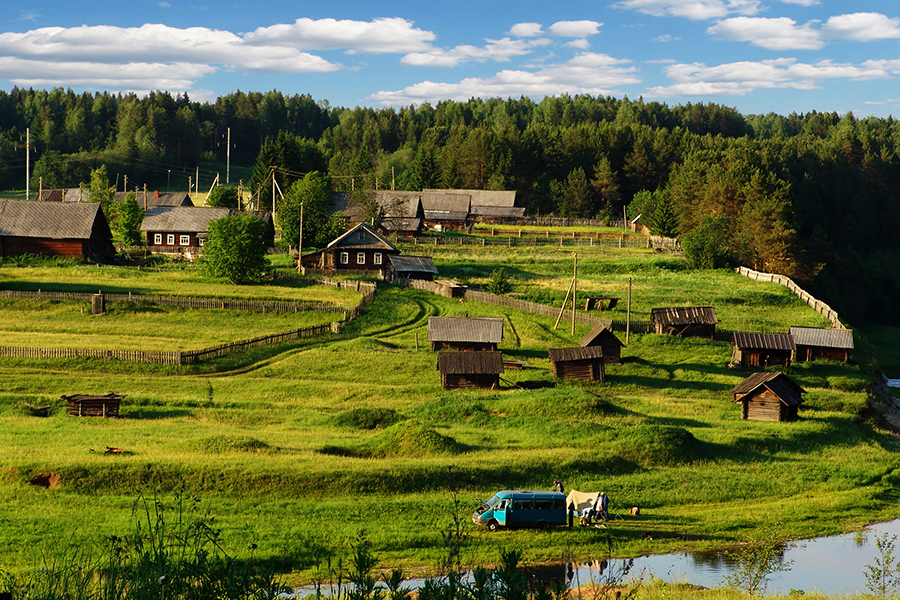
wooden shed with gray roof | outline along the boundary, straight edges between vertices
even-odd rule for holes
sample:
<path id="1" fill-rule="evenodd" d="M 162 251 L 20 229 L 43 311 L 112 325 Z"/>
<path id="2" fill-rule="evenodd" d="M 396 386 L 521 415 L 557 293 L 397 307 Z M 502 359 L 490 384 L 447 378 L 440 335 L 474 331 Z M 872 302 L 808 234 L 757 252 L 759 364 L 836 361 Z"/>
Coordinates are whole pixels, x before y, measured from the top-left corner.
<path id="1" fill-rule="evenodd" d="M 713 340 L 715 336 L 715 329 L 718 322 L 714 308 L 710 307 L 671 307 L 667 308 L 652 308 L 651 313 L 651 319 L 655 333 L 672 335 L 680 337 L 698 337 Z"/>
<path id="2" fill-rule="evenodd" d="M 774 334 L 743 332 L 734 332 L 732 336 L 733 351 L 732 364 L 745 368 L 766 368 L 772 366 L 789 366 L 795 347 L 794 340 L 791 334 Z"/>
<path id="3" fill-rule="evenodd" d="M 586 335 L 581 340 L 579 345 L 583 347 L 599 347 L 602 349 L 604 362 L 609 363 L 621 364 L 621 349 L 624 345 L 610 329 L 608 324 L 598 324 Z"/>
<path id="4" fill-rule="evenodd" d="M 548 350 L 553 376 L 557 379 L 574 379 L 588 381 L 605 381 L 605 372 L 603 350 L 598 346 L 578 346 L 580 347 L 552 348 Z"/>
<path id="5" fill-rule="evenodd" d="M 396 281 L 399 279 L 413 279 L 433 281 L 434 277 L 438 274 L 438 270 L 431 257 L 421 256 L 391 255 L 389 258 L 389 270 L 390 276 L 386 278 L 391 281 Z"/>
<path id="6" fill-rule="evenodd" d="M 442 387 L 445 389 L 474 388 L 498 389 L 500 384 L 500 374 L 504 372 L 502 353 L 498 351 L 480 352 L 449 352 L 439 352 L 437 368 L 440 373 Z"/>
<path id="7" fill-rule="evenodd" d="M 422 205 L 425 225 L 437 229 L 462 229 L 468 225 L 471 201 L 470 195 L 462 193 L 454 193 L 446 191 L 430 191 L 422 193 Z"/>
<path id="8" fill-rule="evenodd" d="M 503 337 L 503 318 L 447 317 L 430 317 L 428 321 L 428 330 L 427 339 L 432 350 L 483 351 L 496 351 Z"/>
<path id="9" fill-rule="evenodd" d="M 55 202 L 25 201 L 0 198 L 0 256 L 13 256 L 21 254 L 39 254 L 53 256 L 77 257 L 94 261 L 104 260 L 115 255 L 110 228 L 99 204 Z"/>
<path id="10" fill-rule="evenodd" d="M 807 362 L 817 360 L 830 360 L 848 363 L 850 351 L 854 348 L 853 331 L 848 329 L 801 327 L 802 326 L 793 326 L 788 329 L 794 340 L 795 348 L 793 359 L 800 362 Z"/>
<path id="11" fill-rule="evenodd" d="M 183 206 L 158 206 L 147 209 L 140 229 L 146 236 L 146 244 L 158 252 L 176 252 L 185 249 L 203 247 L 210 224 L 214 220 L 230 215 L 230 210 L 226 208 Z"/>
<path id="12" fill-rule="evenodd" d="M 806 391 L 784 374 L 777 372 L 759 372 L 751 375 L 731 391 L 734 397 L 734 402 L 742 405 L 742 419 L 748 420 L 787 421 L 795 420 L 798 416 L 798 410 L 803 401 L 802 395 Z"/>

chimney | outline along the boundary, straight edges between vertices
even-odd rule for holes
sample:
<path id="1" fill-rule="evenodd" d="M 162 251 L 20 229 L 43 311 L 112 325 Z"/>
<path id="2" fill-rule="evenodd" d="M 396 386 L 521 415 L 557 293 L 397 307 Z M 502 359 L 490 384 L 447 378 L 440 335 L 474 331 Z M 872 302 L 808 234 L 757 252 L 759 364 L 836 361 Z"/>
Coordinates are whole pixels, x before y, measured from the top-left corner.
<path id="1" fill-rule="evenodd" d="M 159 199 L 159 191 L 157 190 L 155 190 L 155 198 Z"/>

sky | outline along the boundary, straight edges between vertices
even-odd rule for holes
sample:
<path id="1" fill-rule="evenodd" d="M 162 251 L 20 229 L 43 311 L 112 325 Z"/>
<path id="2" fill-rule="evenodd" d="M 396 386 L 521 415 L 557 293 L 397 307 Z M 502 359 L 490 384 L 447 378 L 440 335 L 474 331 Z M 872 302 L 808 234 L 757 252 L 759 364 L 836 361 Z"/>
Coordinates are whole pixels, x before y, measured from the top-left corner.
<path id="1" fill-rule="evenodd" d="M 655 0 L 539 1 L 457 0 L 434 3 L 404 0 L 388 3 L 354 0 L 248 2 L 244 0 L 101 0 L 85 1 L 35 0 L 12 7 L 12 0 L 0 28 L 0 88 L 27 87 L 145 94 L 156 90 L 188 94 L 192 100 L 207 101 L 238 90 L 308 95 L 334 106 L 396 107 L 480 97 L 518 98 L 584 94 L 662 102 L 671 105 L 706 102 L 733 107 L 745 115 L 851 111 L 855 116 L 900 117 L 900 0 Z"/>

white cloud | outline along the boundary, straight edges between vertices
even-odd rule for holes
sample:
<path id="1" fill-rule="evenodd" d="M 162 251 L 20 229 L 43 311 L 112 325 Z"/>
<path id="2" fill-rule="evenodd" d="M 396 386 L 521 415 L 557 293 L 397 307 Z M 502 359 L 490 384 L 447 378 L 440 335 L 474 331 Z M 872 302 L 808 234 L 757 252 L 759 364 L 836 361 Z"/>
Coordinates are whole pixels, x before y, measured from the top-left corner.
<path id="1" fill-rule="evenodd" d="M 403 53 L 427 51 L 430 47 L 430 42 L 437 38 L 433 32 L 422 30 L 414 27 L 413 22 L 400 18 L 380 18 L 370 22 L 345 20 L 326 19 L 314 20 L 306 18 L 299 18 L 292 24 L 279 24 L 267 27 L 261 27 L 243 37 L 249 44 L 268 46 L 286 46 L 306 50 L 327 50 L 346 49 L 351 52 L 379 54 L 384 53 Z"/>
<path id="2" fill-rule="evenodd" d="M 900 38 L 900 18 L 891 18 L 879 13 L 855 13 L 830 17 L 822 29 L 828 35 L 834 38 L 865 42 L 882 39 Z"/>
<path id="3" fill-rule="evenodd" d="M 666 74 L 675 84 L 650 88 L 646 94 L 660 97 L 689 96 L 744 95 L 759 89 L 791 88 L 804 90 L 817 89 L 822 81 L 835 79 L 864 80 L 890 77 L 892 73 L 900 72 L 900 61 L 870 62 L 857 66 L 846 64 L 838 64 L 825 60 L 814 63 L 800 63 L 791 57 L 757 62 L 742 61 L 710 67 L 702 63 L 677 64 L 666 67 Z"/>
<path id="4" fill-rule="evenodd" d="M 583 20 L 579 21 L 560 21 L 555 23 L 548 28 L 548 33 L 555 36 L 564 37 L 584 38 L 588 36 L 599 34 L 599 28 L 603 24 L 595 21 Z"/>
<path id="5" fill-rule="evenodd" d="M 433 49 L 427 52 L 411 53 L 404 56 L 401 60 L 402 64 L 413 66 L 444 67 L 454 67 L 463 62 L 473 61 L 484 62 L 490 60 L 501 62 L 507 62 L 511 57 L 529 54 L 534 47 L 547 45 L 549 40 L 542 38 L 531 40 L 512 40 L 507 37 L 500 40 L 486 40 L 490 43 L 483 47 L 479 47 L 468 45 L 457 46 L 449 50 Z"/>
<path id="6" fill-rule="evenodd" d="M 590 46 L 590 42 L 586 39 L 577 39 L 566 43 L 565 46 L 575 48 L 581 50 L 587 50 Z"/>
<path id="7" fill-rule="evenodd" d="M 674 37 L 669 34 L 665 34 L 652 39 L 652 41 L 656 42 L 665 43 L 676 41 L 680 41 L 682 39 L 679 37 Z"/>
<path id="8" fill-rule="evenodd" d="M 612 7 L 628 10 L 634 10 L 655 16 L 670 16 L 683 17 L 696 20 L 705 20 L 725 17 L 732 14 L 747 15 L 757 14 L 761 9 L 759 0 L 622 0 L 612 5 Z"/>
<path id="9" fill-rule="evenodd" d="M 543 35 L 542 26 L 541 24 L 528 22 L 529 23 L 519 23 L 513 26 L 507 34 L 517 37 L 534 37 Z"/>
<path id="10" fill-rule="evenodd" d="M 582 53 L 565 63 L 544 66 L 534 72 L 521 70 L 504 70 L 489 78 L 466 78 L 457 83 L 422 82 L 396 91 L 382 91 L 372 95 L 366 99 L 386 105 L 402 105 L 447 99 L 464 101 L 472 97 L 516 97 L 524 95 L 537 98 L 549 95 L 557 95 L 565 93 L 603 95 L 615 93 L 615 86 L 639 83 L 635 67 L 624 66 L 628 61 L 613 58 L 606 55 L 594 53 Z"/>
<path id="11" fill-rule="evenodd" d="M 798 5 L 806 7 L 814 6 L 820 4 L 819 0 L 779 0 L 784 3 Z"/>
<path id="12" fill-rule="evenodd" d="M 36 21 L 44 15 L 31 11 L 20 11 L 17 21 Z"/>
<path id="13" fill-rule="evenodd" d="M 803 50 L 819 49 L 825 45 L 820 33 L 809 25 L 797 26 L 796 22 L 786 17 L 775 18 L 736 17 L 724 20 L 708 28 L 707 33 L 726 40 L 749 42 L 755 45 L 771 50 L 805 49 Z"/>

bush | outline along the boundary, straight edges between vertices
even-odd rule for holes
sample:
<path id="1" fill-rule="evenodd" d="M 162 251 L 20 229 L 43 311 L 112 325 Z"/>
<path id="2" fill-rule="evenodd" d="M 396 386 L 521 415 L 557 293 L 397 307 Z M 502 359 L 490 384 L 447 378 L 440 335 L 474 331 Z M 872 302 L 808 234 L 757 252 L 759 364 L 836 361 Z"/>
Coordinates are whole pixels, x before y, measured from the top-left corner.
<path id="1" fill-rule="evenodd" d="M 204 254 L 207 261 L 207 270 L 213 277 L 226 277 L 234 284 L 257 283 L 263 280 L 269 263 L 266 257 L 267 247 L 266 236 L 267 228 L 265 223 L 261 218 L 245 213 L 220 218 L 210 223 L 207 243 L 204 249 Z"/>
<path id="2" fill-rule="evenodd" d="M 489 292 L 496 295 L 503 295 L 511 292 L 513 287 L 512 282 L 504 268 L 500 267 L 492 272 L 488 288 Z"/>

